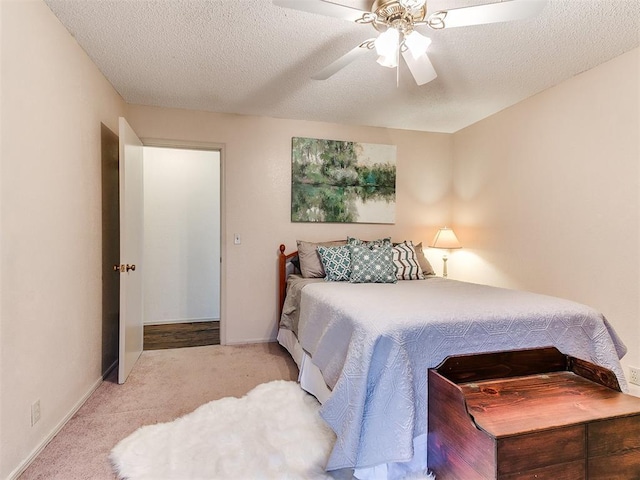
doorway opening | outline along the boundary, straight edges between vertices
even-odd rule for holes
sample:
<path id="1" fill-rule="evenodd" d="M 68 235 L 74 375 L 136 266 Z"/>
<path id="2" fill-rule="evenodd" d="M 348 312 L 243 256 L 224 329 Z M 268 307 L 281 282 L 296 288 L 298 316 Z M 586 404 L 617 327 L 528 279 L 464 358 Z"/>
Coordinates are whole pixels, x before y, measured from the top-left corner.
<path id="1" fill-rule="evenodd" d="M 144 168 L 144 238 L 143 242 L 144 274 L 143 279 L 144 349 L 176 348 L 216 344 L 220 344 L 221 254 L 220 248 L 221 238 L 221 172 L 220 151 L 169 147 L 143 146 Z"/>
<path id="2" fill-rule="evenodd" d="M 148 348 L 173 348 L 225 342 L 222 261 L 225 246 L 221 243 L 224 226 L 224 194 L 223 171 L 224 145 L 207 143 L 194 144 L 168 140 L 148 140 L 143 143 L 125 119 L 121 116 L 118 121 L 118 134 L 101 124 L 102 156 L 102 308 L 102 370 L 104 379 L 117 368 L 117 383 L 124 383 L 144 348 L 144 329 L 155 330 L 163 338 Z M 149 172 L 163 178 L 164 182 L 147 183 L 147 193 L 165 201 L 164 206 L 148 202 L 147 220 L 156 220 L 155 230 L 165 231 L 159 238 L 166 241 L 164 246 L 144 246 L 145 181 L 144 177 L 145 147 Z M 162 147 L 171 154 L 173 169 L 156 169 L 163 161 L 154 162 L 151 147 Z M 151 252 L 149 269 L 157 284 L 146 288 L 147 306 L 146 317 L 144 306 L 145 248 Z M 206 152 L 209 156 L 194 167 L 186 158 L 197 152 Z M 166 220 L 174 221 L 170 229 L 162 223 Z M 212 266 L 204 276 L 201 267 Z M 170 249 L 172 243 L 181 247 L 178 251 Z M 180 191 L 182 196 L 171 196 L 172 191 Z M 166 302 L 171 299 L 177 302 L 173 307 Z M 155 237 L 150 234 L 146 234 L 148 243 Z"/>

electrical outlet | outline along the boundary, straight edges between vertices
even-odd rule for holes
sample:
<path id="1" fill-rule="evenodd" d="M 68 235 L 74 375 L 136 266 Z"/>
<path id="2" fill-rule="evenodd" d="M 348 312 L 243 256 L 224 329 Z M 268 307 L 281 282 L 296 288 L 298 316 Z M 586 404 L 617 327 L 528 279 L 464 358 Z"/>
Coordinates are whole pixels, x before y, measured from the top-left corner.
<path id="1" fill-rule="evenodd" d="M 640 368 L 634 367 L 629 367 L 630 374 L 629 379 L 630 384 L 640 385 Z"/>
<path id="2" fill-rule="evenodd" d="M 40 400 L 36 400 L 31 406 L 31 425 L 33 426 L 40 420 L 41 416 Z"/>

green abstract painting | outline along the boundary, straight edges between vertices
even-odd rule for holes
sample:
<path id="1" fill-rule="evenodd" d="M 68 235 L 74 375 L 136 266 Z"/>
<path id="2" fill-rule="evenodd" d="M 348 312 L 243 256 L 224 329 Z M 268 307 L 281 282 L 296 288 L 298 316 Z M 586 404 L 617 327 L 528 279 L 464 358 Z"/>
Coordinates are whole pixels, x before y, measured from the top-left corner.
<path id="1" fill-rule="evenodd" d="M 378 223 L 395 224 L 396 149 L 394 145 L 372 144 L 309 138 L 293 137 L 292 142 L 292 191 L 291 222 Z"/>

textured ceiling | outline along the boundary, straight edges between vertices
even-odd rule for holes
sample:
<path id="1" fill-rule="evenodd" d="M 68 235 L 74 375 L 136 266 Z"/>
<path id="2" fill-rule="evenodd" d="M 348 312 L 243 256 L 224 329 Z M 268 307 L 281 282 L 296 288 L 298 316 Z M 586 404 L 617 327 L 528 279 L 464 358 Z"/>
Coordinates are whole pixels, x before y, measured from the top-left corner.
<path id="1" fill-rule="evenodd" d="M 326 81 L 312 80 L 310 76 L 377 32 L 369 25 L 360 25 L 344 20 L 274 6 L 269 0 L 44 0 L 128 103 L 306 120 L 451 133 L 630 50 L 640 44 L 640 0 L 548 0 L 542 14 L 532 19 L 496 24 L 454 28 L 436 31 L 423 27 L 419 30 L 433 40 L 428 54 L 439 76 L 435 81 L 418 87 L 403 63 L 396 86 L 396 71 L 377 65 L 373 51 L 351 64 Z M 427 12 L 492 2 L 485 0 L 429 0 Z M 362 6 L 367 0 L 332 0 L 347 5 Z"/>

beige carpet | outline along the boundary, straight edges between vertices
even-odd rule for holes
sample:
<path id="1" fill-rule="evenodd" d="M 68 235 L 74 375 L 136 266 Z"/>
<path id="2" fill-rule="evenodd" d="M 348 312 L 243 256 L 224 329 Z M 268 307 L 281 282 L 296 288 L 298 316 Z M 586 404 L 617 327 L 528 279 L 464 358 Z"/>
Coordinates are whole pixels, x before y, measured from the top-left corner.
<path id="1" fill-rule="evenodd" d="M 204 403 L 228 396 L 241 397 L 259 384 L 279 379 L 292 380 L 297 379 L 297 369 L 289 354 L 275 343 L 240 346 L 209 346 L 144 352 L 124 385 L 119 385 L 111 378 L 104 382 L 21 476 L 20 480 L 42 479 L 79 480 L 112 480 L 117 479 L 108 460 L 109 452 L 118 442 L 142 426 L 162 422 L 167 422 L 192 411 Z"/>

